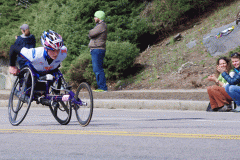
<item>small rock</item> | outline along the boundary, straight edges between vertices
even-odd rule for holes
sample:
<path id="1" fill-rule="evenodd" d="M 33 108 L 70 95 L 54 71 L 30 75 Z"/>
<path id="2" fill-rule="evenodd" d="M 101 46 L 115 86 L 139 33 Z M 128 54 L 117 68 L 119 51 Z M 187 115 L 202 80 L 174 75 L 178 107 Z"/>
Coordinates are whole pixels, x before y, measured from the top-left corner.
<path id="1" fill-rule="evenodd" d="M 175 42 L 176 41 L 180 41 L 182 37 L 183 36 L 179 33 L 173 37 L 173 41 Z M 170 44 L 170 40 L 165 44 L 168 45 Z"/>
<path id="2" fill-rule="evenodd" d="M 185 45 L 190 49 L 194 47 L 195 45 L 196 47 L 196 40 L 195 40 L 193 41 L 192 41 Z"/>

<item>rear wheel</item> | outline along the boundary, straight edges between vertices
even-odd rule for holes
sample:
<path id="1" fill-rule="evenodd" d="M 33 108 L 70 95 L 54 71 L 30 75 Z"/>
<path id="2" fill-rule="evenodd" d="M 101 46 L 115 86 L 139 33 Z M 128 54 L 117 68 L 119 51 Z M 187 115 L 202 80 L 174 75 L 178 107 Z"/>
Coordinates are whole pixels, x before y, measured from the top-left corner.
<path id="1" fill-rule="evenodd" d="M 82 105 L 74 104 L 74 108 L 76 113 L 76 116 L 79 122 L 82 126 L 87 126 L 90 122 L 92 117 L 93 111 L 93 97 L 91 89 L 89 85 L 85 82 L 84 82 L 80 84 L 75 95 L 75 99 L 77 100 L 81 100 L 82 101 Z"/>
<path id="2" fill-rule="evenodd" d="M 59 123 L 63 125 L 67 125 L 70 122 L 72 113 L 71 103 L 69 102 L 65 102 L 61 101 L 59 102 L 54 102 L 52 103 L 54 104 L 49 107 L 51 112 L 54 117 Z M 56 90 L 52 89 L 52 94 L 57 95 L 64 95 L 68 93 L 65 91 L 60 91 L 61 88 L 62 89 L 66 89 L 67 84 L 62 76 L 57 82 L 54 82 L 53 87 L 59 89 L 59 90 Z"/>
<path id="3" fill-rule="evenodd" d="M 33 74 L 30 68 L 28 67 L 26 67 L 22 69 L 20 73 L 17 77 L 12 88 L 9 100 L 8 108 L 9 120 L 12 125 L 16 126 L 20 124 L 24 119 L 26 116 L 31 105 L 32 100 L 33 96 L 34 84 L 34 79 Z"/>

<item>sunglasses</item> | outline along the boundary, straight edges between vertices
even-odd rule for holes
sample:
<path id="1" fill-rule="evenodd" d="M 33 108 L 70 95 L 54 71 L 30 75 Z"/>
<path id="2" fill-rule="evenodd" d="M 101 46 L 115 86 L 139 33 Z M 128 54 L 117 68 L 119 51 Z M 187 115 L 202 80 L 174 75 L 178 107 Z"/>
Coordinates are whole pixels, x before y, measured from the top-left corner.
<path id="1" fill-rule="evenodd" d="M 234 57 L 240 57 L 240 55 L 236 52 L 232 54 L 231 53 L 231 58 Z"/>

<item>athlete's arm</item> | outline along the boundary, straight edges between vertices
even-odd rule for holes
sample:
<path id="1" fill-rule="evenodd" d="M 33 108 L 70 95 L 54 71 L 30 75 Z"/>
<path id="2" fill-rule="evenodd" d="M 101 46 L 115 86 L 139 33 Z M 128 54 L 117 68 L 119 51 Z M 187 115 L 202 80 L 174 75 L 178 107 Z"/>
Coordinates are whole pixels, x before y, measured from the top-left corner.
<path id="1" fill-rule="evenodd" d="M 17 55 L 19 54 L 22 47 L 18 45 L 15 44 L 10 47 L 9 60 L 10 58 L 9 65 L 9 73 L 14 75 L 18 75 L 16 74 L 19 73 L 19 69 L 16 67 L 16 63 Z"/>

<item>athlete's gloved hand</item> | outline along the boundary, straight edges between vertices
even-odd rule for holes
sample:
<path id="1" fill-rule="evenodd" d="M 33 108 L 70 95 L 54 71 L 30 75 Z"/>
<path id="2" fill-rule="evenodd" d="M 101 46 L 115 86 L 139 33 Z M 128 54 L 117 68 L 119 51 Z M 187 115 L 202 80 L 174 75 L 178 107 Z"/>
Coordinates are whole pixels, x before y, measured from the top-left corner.
<path id="1" fill-rule="evenodd" d="M 46 80 L 53 80 L 53 78 L 54 78 L 52 74 L 46 74 Z"/>

